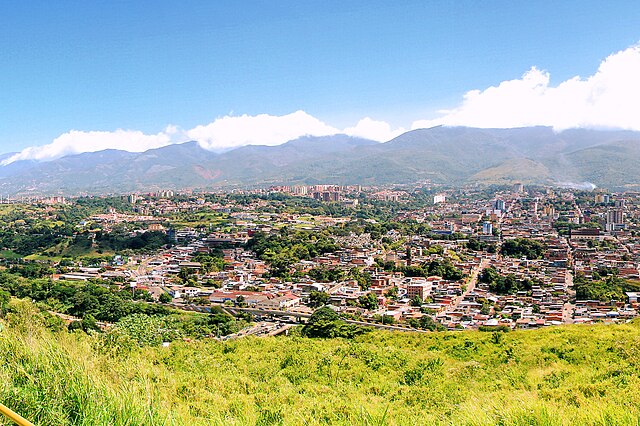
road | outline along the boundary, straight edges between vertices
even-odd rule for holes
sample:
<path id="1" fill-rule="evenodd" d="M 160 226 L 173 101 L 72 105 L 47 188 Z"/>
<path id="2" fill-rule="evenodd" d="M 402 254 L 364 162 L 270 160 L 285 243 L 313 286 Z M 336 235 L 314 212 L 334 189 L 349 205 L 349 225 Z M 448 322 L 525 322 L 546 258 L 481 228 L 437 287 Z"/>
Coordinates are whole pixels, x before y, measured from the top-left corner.
<path id="1" fill-rule="evenodd" d="M 293 326 L 292 324 L 285 324 L 262 321 L 262 322 L 257 323 L 251 327 L 243 329 L 236 333 L 221 337 L 218 339 L 223 340 L 234 339 L 249 336 L 251 335 L 260 337 L 263 336 L 274 336 L 285 332 Z"/>
<path id="2" fill-rule="evenodd" d="M 270 310 L 251 308 L 241 308 L 235 307 L 231 310 L 246 312 L 259 315 L 286 316 L 300 318 L 309 318 L 312 314 L 288 311 Z M 346 323 L 365 326 L 369 326 L 375 328 L 395 331 L 414 332 L 425 332 L 422 330 L 414 329 L 409 327 L 405 327 L 394 325 L 388 325 L 376 323 L 371 323 L 364 321 L 360 321 L 343 319 Z"/>
<path id="3" fill-rule="evenodd" d="M 563 323 L 574 323 L 573 316 L 574 310 L 574 306 L 570 301 L 575 298 L 575 292 L 573 289 L 573 275 L 570 269 L 568 267 L 566 273 L 565 287 L 565 291 L 568 296 L 568 300 L 564 303 L 563 308 Z"/>
<path id="4" fill-rule="evenodd" d="M 470 293 L 474 290 L 477 283 L 478 278 L 479 274 L 489 263 L 489 259 L 482 259 L 478 265 L 472 269 L 470 278 L 467 283 L 466 289 L 461 296 L 458 297 L 455 301 L 447 310 L 450 311 L 455 311 L 462 300 Z"/>

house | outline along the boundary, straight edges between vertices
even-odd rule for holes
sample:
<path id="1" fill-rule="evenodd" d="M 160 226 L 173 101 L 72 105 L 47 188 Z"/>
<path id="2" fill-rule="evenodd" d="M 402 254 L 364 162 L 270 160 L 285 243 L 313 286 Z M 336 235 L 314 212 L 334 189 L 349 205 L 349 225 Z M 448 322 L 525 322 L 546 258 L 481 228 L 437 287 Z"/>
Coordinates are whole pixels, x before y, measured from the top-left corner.
<path id="1" fill-rule="evenodd" d="M 287 310 L 294 307 L 298 306 L 301 302 L 301 298 L 291 294 L 285 295 L 261 301 L 256 304 L 256 308 L 263 309 L 278 310 L 283 309 Z"/>
<path id="2" fill-rule="evenodd" d="M 625 293 L 628 299 L 628 303 L 631 304 L 635 304 L 639 303 L 640 296 L 640 292 L 627 292 Z"/>

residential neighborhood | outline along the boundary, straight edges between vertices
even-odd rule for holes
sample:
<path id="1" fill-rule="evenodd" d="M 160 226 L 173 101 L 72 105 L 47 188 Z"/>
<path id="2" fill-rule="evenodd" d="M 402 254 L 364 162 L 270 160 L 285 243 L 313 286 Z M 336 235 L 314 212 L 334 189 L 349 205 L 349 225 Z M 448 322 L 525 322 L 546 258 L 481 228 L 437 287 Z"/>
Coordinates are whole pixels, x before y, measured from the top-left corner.
<path id="1" fill-rule="evenodd" d="M 226 309 L 249 308 L 261 320 L 276 321 L 290 313 L 300 322 L 320 306 L 329 306 L 345 319 L 379 325 L 394 325 L 417 329 L 528 329 L 568 323 L 618 322 L 636 317 L 639 289 L 638 193 L 589 192 L 516 185 L 491 191 L 477 190 L 418 189 L 316 185 L 311 187 L 277 187 L 226 194 L 175 194 L 170 191 L 129 195 L 119 205 L 82 219 L 73 238 L 86 237 L 94 248 L 105 234 L 125 231 L 134 236 L 162 234 L 168 243 L 152 252 L 125 251 L 106 260 L 75 263 L 52 275 L 53 280 L 86 281 L 93 280 L 114 281 L 134 292 L 147 292 L 152 300 L 180 308 L 206 311 L 216 304 Z M 381 211 L 368 218 L 360 217 L 374 207 Z M 613 287 L 612 292 L 598 292 L 601 286 Z M 332 193 L 331 197 L 318 196 L 322 191 Z M 265 312 L 282 311 L 282 316 Z"/>

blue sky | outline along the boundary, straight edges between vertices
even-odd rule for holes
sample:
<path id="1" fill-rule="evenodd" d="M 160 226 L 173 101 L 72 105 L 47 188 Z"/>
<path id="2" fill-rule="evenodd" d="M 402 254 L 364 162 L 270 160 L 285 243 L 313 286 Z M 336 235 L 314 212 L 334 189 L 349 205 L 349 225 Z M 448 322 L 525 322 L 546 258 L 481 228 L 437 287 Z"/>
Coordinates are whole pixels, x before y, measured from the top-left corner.
<path id="1" fill-rule="evenodd" d="M 414 121 L 435 119 L 439 110 L 459 107 L 463 94 L 522 77 L 533 66 L 548 72 L 550 87 L 576 76 L 591 77 L 606 57 L 640 42 L 640 3 L 636 1 L 597 2 L 593 1 L 211 1 L 62 1 L 0 3 L 0 153 L 47 144 L 71 130 L 112 132 L 118 129 L 134 130 L 152 136 L 172 124 L 184 130 L 206 125 L 223 116 L 287 115 L 300 110 L 338 130 L 353 125 L 364 117 L 384 121 L 394 128 L 410 129 Z"/>

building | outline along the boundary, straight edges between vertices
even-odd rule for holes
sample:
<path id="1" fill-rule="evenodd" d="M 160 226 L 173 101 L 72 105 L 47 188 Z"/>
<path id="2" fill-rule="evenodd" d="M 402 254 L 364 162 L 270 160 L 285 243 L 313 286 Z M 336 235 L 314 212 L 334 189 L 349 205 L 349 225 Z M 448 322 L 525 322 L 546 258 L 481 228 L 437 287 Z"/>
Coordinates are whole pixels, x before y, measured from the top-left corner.
<path id="1" fill-rule="evenodd" d="M 478 222 L 482 219 L 482 214 L 468 213 L 464 213 L 460 216 L 463 224 L 468 224 Z"/>
<path id="2" fill-rule="evenodd" d="M 293 195 L 306 196 L 308 193 L 308 187 L 306 186 L 292 186 L 291 188 L 291 192 Z"/>
<path id="3" fill-rule="evenodd" d="M 174 191 L 170 190 L 164 190 L 157 192 L 156 196 L 160 198 L 170 198 L 174 196 Z"/>
<path id="4" fill-rule="evenodd" d="M 600 230 L 596 228 L 582 228 L 580 229 L 574 229 L 570 230 L 570 239 L 573 240 L 596 240 L 594 239 L 600 240 L 602 237 Z"/>
<path id="5" fill-rule="evenodd" d="M 313 197 L 314 199 L 326 202 L 336 202 L 340 201 L 340 194 L 339 192 L 331 191 L 318 191 L 313 193 Z"/>
<path id="6" fill-rule="evenodd" d="M 485 235 L 492 235 L 493 233 L 493 227 L 491 222 L 484 222 L 482 226 L 482 233 Z"/>
<path id="7" fill-rule="evenodd" d="M 619 229 L 624 228 L 624 211 L 620 207 L 615 209 L 611 209 L 607 211 L 606 230 L 609 231 L 613 231 Z"/>
<path id="8" fill-rule="evenodd" d="M 433 197 L 433 203 L 435 204 L 444 203 L 446 200 L 446 195 L 444 194 L 438 194 Z"/>
<path id="9" fill-rule="evenodd" d="M 497 210 L 504 211 L 506 210 L 506 206 L 504 200 L 498 199 L 497 199 L 494 204 L 494 209 Z"/>
<path id="10" fill-rule="evenodd" d="M 425 281 L 420 281 L 416 282 L 413 282 L 407 285 L 407 297 L 411 299 L 415 298 L 417 295 L 423 302 L 430 293 L 431 293 L 432 283 Z"/>

